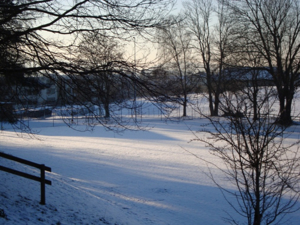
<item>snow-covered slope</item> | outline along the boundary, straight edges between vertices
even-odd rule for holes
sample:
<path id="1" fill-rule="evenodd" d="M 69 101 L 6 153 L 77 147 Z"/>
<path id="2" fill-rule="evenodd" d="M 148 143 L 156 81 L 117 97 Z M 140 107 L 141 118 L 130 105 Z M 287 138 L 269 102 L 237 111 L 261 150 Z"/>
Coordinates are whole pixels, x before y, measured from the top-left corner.
<path id="1" fill-rule="evenodd" d="M 52 181 L 52 186 L 46 186 L 46 206 L 39 205 L 40 191 L 39 183 L 19 177 L 0 171 L 0 209 L 3 209 L 6 218 L 0 217 L 0 224 L 16 225 L 21 224 L 98 224 L 127 225 L 190 225 L 202 224 L 207 225 L 219 225 L 224 224 L 223 217 L 228 213 L 238 218 L 236 213 L 227 204 L 219 190 L 205 174 L 208 170 L 207 165 L 192 154 L 218 163 L 218 160 L 208 153 L 208 149 L 200 142 L 189 142 L 195 137 L 191 130 L 196 131 L 205 121 L 201 119 L 176 122 L 165 122 L 158 118 L 148 121 L 152 129 L 144 131 L 126 131 L 119 134 L 108 132 L 102 127 L 96 127 L 93 132 L 77 132 L 60 123 L 56 123 L 54 127 L 51 120 L 31 121 L 31 125 L 38 133 L 34 138 L 20 137 L 12 130 L 1 131 L 0 139 L 1 143 L 1 151 L 32 161 L 44 164 L 52 168 L 52 173 L 47 173 L 46 177 Z M 38 174 L 38 170 L 0 158 L 0 164 L 19 169 L 32 174 Z M 300 220 L 300 213 L 289 215 L 290 224 L 297 224 Z M 221 174 L 212 169 L 217 179 L 223 183 Z M 233 188 L 224 183 L 229 188 Z"/>

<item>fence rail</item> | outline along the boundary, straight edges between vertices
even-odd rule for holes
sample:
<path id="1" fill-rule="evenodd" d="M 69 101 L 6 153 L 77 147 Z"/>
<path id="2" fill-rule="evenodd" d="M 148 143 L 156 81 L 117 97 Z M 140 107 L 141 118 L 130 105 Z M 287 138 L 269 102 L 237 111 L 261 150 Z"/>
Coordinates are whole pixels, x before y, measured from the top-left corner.
<path id="1" fill-rule="evenodd" d="M 7 154 L 0 152 L 0 157 L 17 162 L 30 166 L 40 169 L 40 177 L 29 174 L 16 170 L 7 167 L 1 166 L 0 165 L 0 170 L 16 175 L 29 179 L 40 182 L 41 186 L 41 199 L 40 204 L 45 205 L 45 186 L 46 184 L 50 185 L 53 183 L 49 180 L 45 179 L 45 171 L 51 172 L 51 168 L 46 166 L 43 164 L 39 164 L 20 158 Z"/>

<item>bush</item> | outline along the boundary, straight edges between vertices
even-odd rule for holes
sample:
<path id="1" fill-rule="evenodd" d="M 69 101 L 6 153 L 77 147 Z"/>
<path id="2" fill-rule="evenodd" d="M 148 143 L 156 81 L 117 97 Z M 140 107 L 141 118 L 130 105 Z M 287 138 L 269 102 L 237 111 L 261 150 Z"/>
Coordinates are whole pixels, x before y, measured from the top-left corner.
<path id="1" fill-rule="evenodd" d="M 5 213 L 3 209 L 0 209 L 0 217 L 6 219 L 7 219 L 7 215 Z"/>

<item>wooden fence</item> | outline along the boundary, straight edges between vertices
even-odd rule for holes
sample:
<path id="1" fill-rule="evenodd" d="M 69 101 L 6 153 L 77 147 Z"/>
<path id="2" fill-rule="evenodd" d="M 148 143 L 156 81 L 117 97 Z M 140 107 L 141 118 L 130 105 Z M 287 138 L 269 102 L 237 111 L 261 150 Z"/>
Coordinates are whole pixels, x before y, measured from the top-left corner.
<path id="1" fill-rule="evenodd" d="M 51 181 L 46 179 L 45 178 L 45 171 L 47 171 L 51 172 L 51 168 L 46 166 L 43 164 L 39 164 L 26 160 L 10 155 L 0 152 L 0 157 L 20 163 L 34 167 L 40 169 L 40 177 L 29 174 L 16 170 L 6 167 L 0 165 L 0 170 L 29 179 L 34 180 L 40 182 L 41 188 L 41 199 L 40 204 L 45 205 L 45 186 L 46 184 L 51 185 Z"/>

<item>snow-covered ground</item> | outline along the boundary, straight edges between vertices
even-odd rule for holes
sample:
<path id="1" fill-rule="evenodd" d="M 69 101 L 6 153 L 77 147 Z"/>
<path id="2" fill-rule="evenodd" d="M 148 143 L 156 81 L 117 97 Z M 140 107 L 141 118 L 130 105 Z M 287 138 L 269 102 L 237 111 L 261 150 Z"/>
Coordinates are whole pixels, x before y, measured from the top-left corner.
<path id="1" fill-rule="evenodd" d="M 21 224 L 51 224 L 55 225 L 82 224 L 143 225 L 222 225 L 227 214 L 238 219 L 238 215 L 229 206 L 218 189 L 207 176 L 208 166 L 195 155 L 218 164 L 218 159 L 209 154 L 208 149 L 200 142 L 190 140 L 194 138 L 193 131 L 200 130 L 200 125 L 207 122 L 203 119 L 186 120 L 178 122 L 165 121 L 158 117 L 143 119 L 143 124 L 152 129 L 141 131 L 125 131 L 121 133 L 108 132 L 105 128 L 98 126 L 91 132 L 80 132 L 70 129 L 62 121 L 44 120 L 30 120 L 30 126 L 38 133 L 33 137 L 23 136 L 8 128 L 0 133 L 1 151 L 32 161 L 44 164 L 52 168 L 52 172 L 46 174 L 46 178 L 52 180 L 52 186 L 46 185 L 46 205 L 40 205 L 40 187 L 38 182 L 33 181 L 0 171 L 0 209 L 6 218 L 0 217 L 0 224 L 16 225 Z M 39 174 L 38 170 L 25 166 L 0 158 L 0 164 L 33 174 Z M 284 224 L 299 224 L 300 218 L 300 212 L 288 215 L 289 223 Z M 211 168 L 216 178 L 228 188 L 233 188 L 226 183 L 219 172 Z"/>

